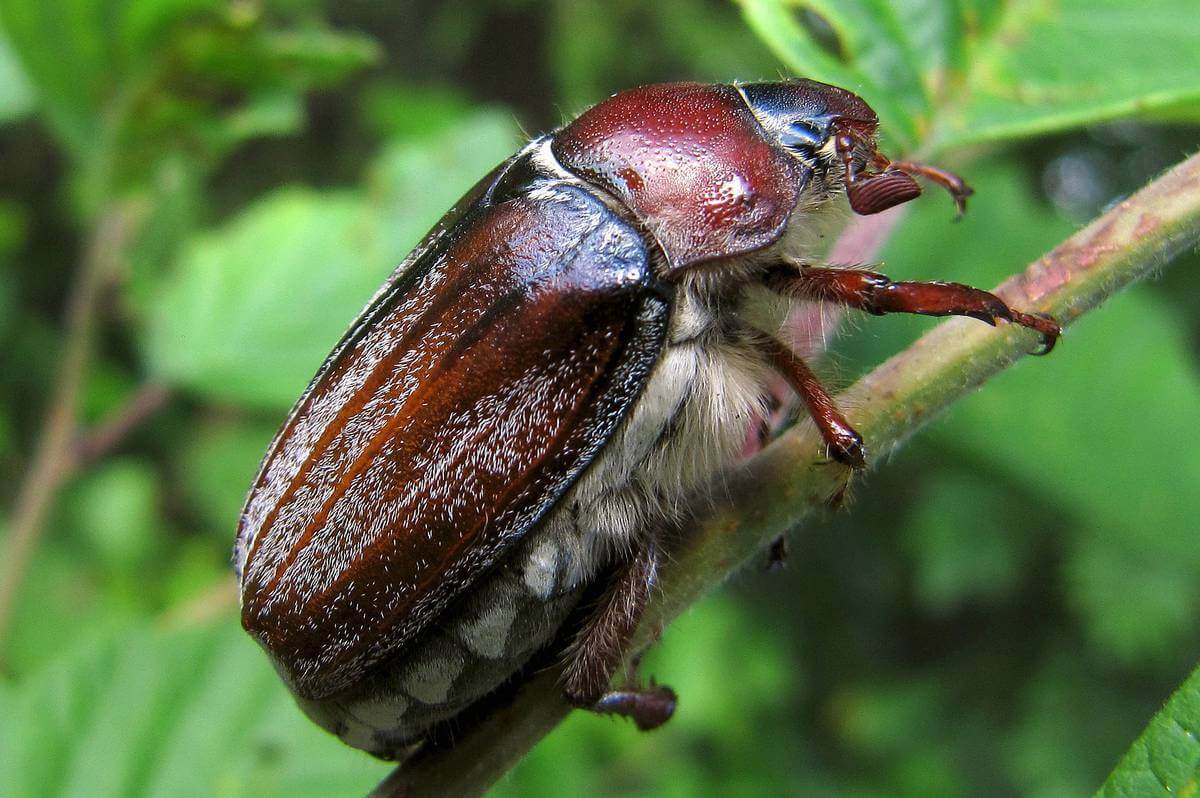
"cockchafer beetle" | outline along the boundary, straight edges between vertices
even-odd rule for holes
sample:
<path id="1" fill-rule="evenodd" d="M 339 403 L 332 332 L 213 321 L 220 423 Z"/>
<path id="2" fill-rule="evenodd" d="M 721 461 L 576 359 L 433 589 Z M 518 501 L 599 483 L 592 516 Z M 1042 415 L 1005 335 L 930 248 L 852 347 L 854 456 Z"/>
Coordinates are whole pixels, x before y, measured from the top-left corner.
<path id="1" fill-rule="evenodd" d="M 1016 311 L 991 293 L 954 283 L 895 282 L 868 270 L 829 267 L 814 260 L 818 234 L 849 211 L 874 214 L 919 196 L 914 174 L 946 187 L 961 210 L 971 190 L 953 174 L 915 163 L 890 161 L 876 149 L 877 117 L 864 101 L 848 90 L 802 79 L 742 85 L 663 84 L 618 93 L 551 134 L 535 139 L 477 184 L 394 272 L 335 348 L 287 419 L 261 466 L 241 516 L 235 552 L 244 627 L 262 644 L 307 715 L 351 745 L 396 760 L 472 707 L 549 646 L 561 646 L 563 692 L 573 706 L 629 716 L 642 728 L 658 727 L 674 712 L 675 695 L 663 686 L 609 691 L 611 681 L 654 585 L 662 536 L 685 495 L 700 488 L 736 458 L 749 423 L 761 416 L 772 377 L 781 374 L 803 400 L 835 460 L 856 470 L 866 462 L 862 441 L 806 365 L 775 337 L 792 298 L 835 302 L 876 314 L 960 315 L 1033 328 L 1048 351 L 1061 331 L 1052 319 Z"/>

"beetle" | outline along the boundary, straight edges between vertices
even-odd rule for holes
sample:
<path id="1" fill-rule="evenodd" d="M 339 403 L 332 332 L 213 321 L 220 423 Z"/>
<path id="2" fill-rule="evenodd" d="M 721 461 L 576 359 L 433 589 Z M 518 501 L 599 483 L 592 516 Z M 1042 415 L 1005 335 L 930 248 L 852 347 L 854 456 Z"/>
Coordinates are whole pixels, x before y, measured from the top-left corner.
<path id="1" fill-rule="evenodd" d="M 948 189 L 961 212 L 971 191 L 959 177 L 934 167 L 889 159 L 876 149 L 877 117 L 858 95 L 811 79 L 720 85 L 678 83 L 646 86 L 615 94 L 551 134 L 536 138 L 478 183 L 396 269 L 334 349 L 282 426 L 265 457 L 242 512 L 235 550 L 243 626 L 263 646 L 306 714 L 347 743 L 384 758 L 399 759 L 489 695 L 540 652 L 559 645 L 564 696 L 576 707 L 626 716 L 647 730 L 670 719 L 677 697 L 667 686 L 608 688 L 654 586 L 664 529 L 677 519 L 678 506 L 736 460 L 747 428 L 763 414 L 770 381 L 781 374 L 805 404 L 834 462 L 855 470 L 867 463 L 863 441 L 804 362 L 776 337 L 793 298 L 839 303 L 874 314 L 959 315 L 1031 328 L 1048 352 L 1061 331 L 1052 318 L 1016 310 L 988 292 L 955 283 L 896 282 L 869 270 L 823 265 L 815 252 L 821 234 L 852 213 L 871 215 L 919 196 L 918 176 Z"/>

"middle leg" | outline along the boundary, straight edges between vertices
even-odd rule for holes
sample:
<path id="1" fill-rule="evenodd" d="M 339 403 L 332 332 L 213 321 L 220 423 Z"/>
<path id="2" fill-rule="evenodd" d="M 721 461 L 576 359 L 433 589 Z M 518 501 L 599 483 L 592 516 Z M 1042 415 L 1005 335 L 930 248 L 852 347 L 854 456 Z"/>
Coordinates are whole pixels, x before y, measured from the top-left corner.
<path id="1" fill-rule="evenodd" d="M 791 349 L 773 337 L 755 336 L 760 338 L 757 344 L 774 368 L 788 383 L 804 403 L 824 441 L 830 456 L 835 460 L 854 469 L 863 469 L 866 464 L 866 453 L 862 438 L 846 419 L 831 396 L 804 361 L 797 356 Z"/>

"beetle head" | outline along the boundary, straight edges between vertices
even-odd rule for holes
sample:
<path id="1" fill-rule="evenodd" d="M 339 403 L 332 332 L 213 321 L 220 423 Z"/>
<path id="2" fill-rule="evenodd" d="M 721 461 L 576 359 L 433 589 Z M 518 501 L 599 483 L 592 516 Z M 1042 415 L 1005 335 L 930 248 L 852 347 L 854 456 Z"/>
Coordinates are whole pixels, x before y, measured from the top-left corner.
<path id="1" fill-rule="evenodd" d="M 876 114 L 860 97 L 844 89 L 807 79 L 797 79 L 784 82 L 748 84 L 740 88 L 756 118 L 776 143 L 810 168 L 817 179 L 833 186 L 843 182 L 853 211 L 865 215 L 873 214 L 915 198 L 922 190 L 909 174 L 895 166 L 877 150 L 876 137 L 878 122 Z"/>
<path id="2" fill-rule="evenodd" d="M 878 125 L 877 116 L 863 100 L 851 92 L 834 86 L 807 79 L 796 79 L 782 82 L 744 84 L 739 87 L 758 120 L 779 145 L 810 162 L 836 155 L 831 146 L 839 133 L 848 136 L 856 146 L 853 156 L 859 168 L 865 166 L 875 153 L 875 135 Z"/>

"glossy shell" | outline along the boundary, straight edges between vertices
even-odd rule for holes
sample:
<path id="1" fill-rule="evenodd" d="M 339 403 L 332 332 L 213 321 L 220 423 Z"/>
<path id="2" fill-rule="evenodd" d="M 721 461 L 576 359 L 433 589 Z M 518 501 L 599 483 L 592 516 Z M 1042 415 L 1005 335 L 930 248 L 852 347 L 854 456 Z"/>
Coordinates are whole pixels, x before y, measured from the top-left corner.
<path id="1" fill-rule="evenodd" d="M 560 163 L 581 177 L 613 193 L 641 219 L 665 253 L 672 268 L 677 270 L 708 260 L 745 254 L 767 246 L 777 240 L 795 207 L 805 178 L 799 162 L 769 140 L 737 87 L 696 84 L 662 84 L 631 90 L 617 95 L 587 111 L 555 136 L 553 150 Z"/>
<path id="2" fill-rule="evenodd" d="M 863 113 L 852 94 L 805 81 L 744 87 L 673 83 L 616 94 L 553 135 L 534 142 L 476 186 L 381 289 L 326 362 L 279 432 L 248 497 L 237 534 L 243 625 L 268 651 L 298 696 L 321 700 L 357 685 L 381 662 L 400 659 L 447 610 L 504 559 L 580 477 L 631 411 L 661 355 L 676 297 L 673 280 L 683 269 L 764 249 L 779 240 L 813 172 L 782 144 L 779 129 L 797 114 Z"/>

